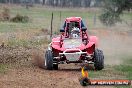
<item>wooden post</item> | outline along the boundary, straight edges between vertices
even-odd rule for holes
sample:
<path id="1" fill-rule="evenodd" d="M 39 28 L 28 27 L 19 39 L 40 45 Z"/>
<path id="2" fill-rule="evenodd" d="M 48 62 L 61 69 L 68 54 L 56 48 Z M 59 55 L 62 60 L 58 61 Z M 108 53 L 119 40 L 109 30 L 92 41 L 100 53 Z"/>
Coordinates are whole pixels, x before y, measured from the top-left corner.
<path id="1" fill-rule="evenodd" d="M 60 12 L 60 23 L 61 21 L 61 10 Z"/>
<path id="2" fill-rule="evenodd" d="M 93 19 L 95 19 L 93 21 L 95 22 L 93 23 L 95 27 L 96 26 L 96 12 Z"/>
<path id="3" fill-rule="evenodd" d="M 53 20 L 53 13 L 52 11 L 51 23 L 51 31 L 50 38 L 52 38 L 52 32 Z"/>
<path id="4" fill-rule="evenodd" d="M 43 0 L 42 3 L 42 5 L 45 5 L 45 0 Z"/>

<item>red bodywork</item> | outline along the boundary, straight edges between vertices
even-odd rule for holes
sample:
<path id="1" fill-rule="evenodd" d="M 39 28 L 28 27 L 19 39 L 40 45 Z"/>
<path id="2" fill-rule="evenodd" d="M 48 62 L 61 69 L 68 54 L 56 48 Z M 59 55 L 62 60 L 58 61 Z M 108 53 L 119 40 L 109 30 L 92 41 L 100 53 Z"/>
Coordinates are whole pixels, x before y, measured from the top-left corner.
<path id="1" fill-rule="evenodd" d="M 88 36 L 88 35 L 87 31 L 83 31 L 84 25 L 81 17 L 68 17 L 70 18 L 66 18 L 65 21 L 63 28 L 64 30 L 65 31 L 61 32 L 61 35 L 55 38 L 53 38 L 51 43 L 50 47 L 52 50 L 54 56 L 57 61 L 61 61 L 72 62 L 70 63 L 75 62 L 80 62 L 80 61 L 82 62 L 84 60 L 88 60 L 86 61 L 92 60 L 92 56 L 94 53 L 94 51 L 98 44 L 98 38 L 95 36 Z M 75 27 L 79 28 L 80 32 L 79 34 L 79 38 L 73 39 L 74 38 L 70 38 L 70 33 L 68 33 L 70 29 L 69 26 L 70 28 L 70 23 L 76 24 L 73 26 L 77 26 Z M 70 55 L 73 54 L 73 55 L 77 53 L 75 52 L 79 52 L 80 55 L 79 58 L 74 59 L 71 61 L 67 58 L 66 54 Z M 77 44 L 74 44 L 75 43 Z"/>

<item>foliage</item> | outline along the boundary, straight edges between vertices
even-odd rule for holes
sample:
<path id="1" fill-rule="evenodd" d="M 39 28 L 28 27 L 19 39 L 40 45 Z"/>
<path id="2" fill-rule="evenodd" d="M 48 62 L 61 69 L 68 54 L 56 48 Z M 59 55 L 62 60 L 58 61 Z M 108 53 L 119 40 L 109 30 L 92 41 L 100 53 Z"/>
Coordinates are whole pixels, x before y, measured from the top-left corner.
<path id="1" fill-rule="evenodd" d="M 23 22 L 21 23 L 29 22 L 29 17 L 27 16 L 23 16 L 18 14 L 10 20 L 13 22 Z"/>
<path id="2" fill-rule="evenodd" d="M 131 8 L 132 4 L 132 2 L 129 0 L 104 0 L 103 11 L 103 13 L 99 16 L 102 23 L 106 25 L 111 25 L 109 26 L 113 25 L 118 22 L 121 21 L 120 15 L 122 14 L 124 10 L 129 10 Z"/>

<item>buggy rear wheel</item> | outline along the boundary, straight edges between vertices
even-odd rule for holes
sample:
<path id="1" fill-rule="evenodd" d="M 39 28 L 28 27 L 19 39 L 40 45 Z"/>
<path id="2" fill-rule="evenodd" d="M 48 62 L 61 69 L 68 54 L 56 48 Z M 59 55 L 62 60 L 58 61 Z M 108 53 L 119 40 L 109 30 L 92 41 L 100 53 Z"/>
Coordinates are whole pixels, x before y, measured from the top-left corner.
<path id="1" fill-rule="evenodd" d="M 102 70 L 104 67 L 104 58 L 103 51 L 98 49 L 96 49 L 94 53 L 94 66 L 96 70 Z"/>
<path id="2" fill-rule="evenodd" d="M 53 68 L 53 55 L 51 50 L 47 50 L 45 54 L 45 68 L 48 70 L 52 70 Z"/>

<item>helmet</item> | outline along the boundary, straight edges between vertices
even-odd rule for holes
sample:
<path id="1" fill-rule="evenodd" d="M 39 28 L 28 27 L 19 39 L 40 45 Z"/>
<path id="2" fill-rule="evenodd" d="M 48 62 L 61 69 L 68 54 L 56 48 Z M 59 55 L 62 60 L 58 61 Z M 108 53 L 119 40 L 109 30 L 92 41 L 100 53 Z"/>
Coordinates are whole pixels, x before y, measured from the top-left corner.
<path id="1" fill-rule="evenodd" d="M 78 38 L 79 36 L 80 31 L 79 28 L 75 27 L 74 27 L 71 32 L 72 39 L 73 38 Z"/>

